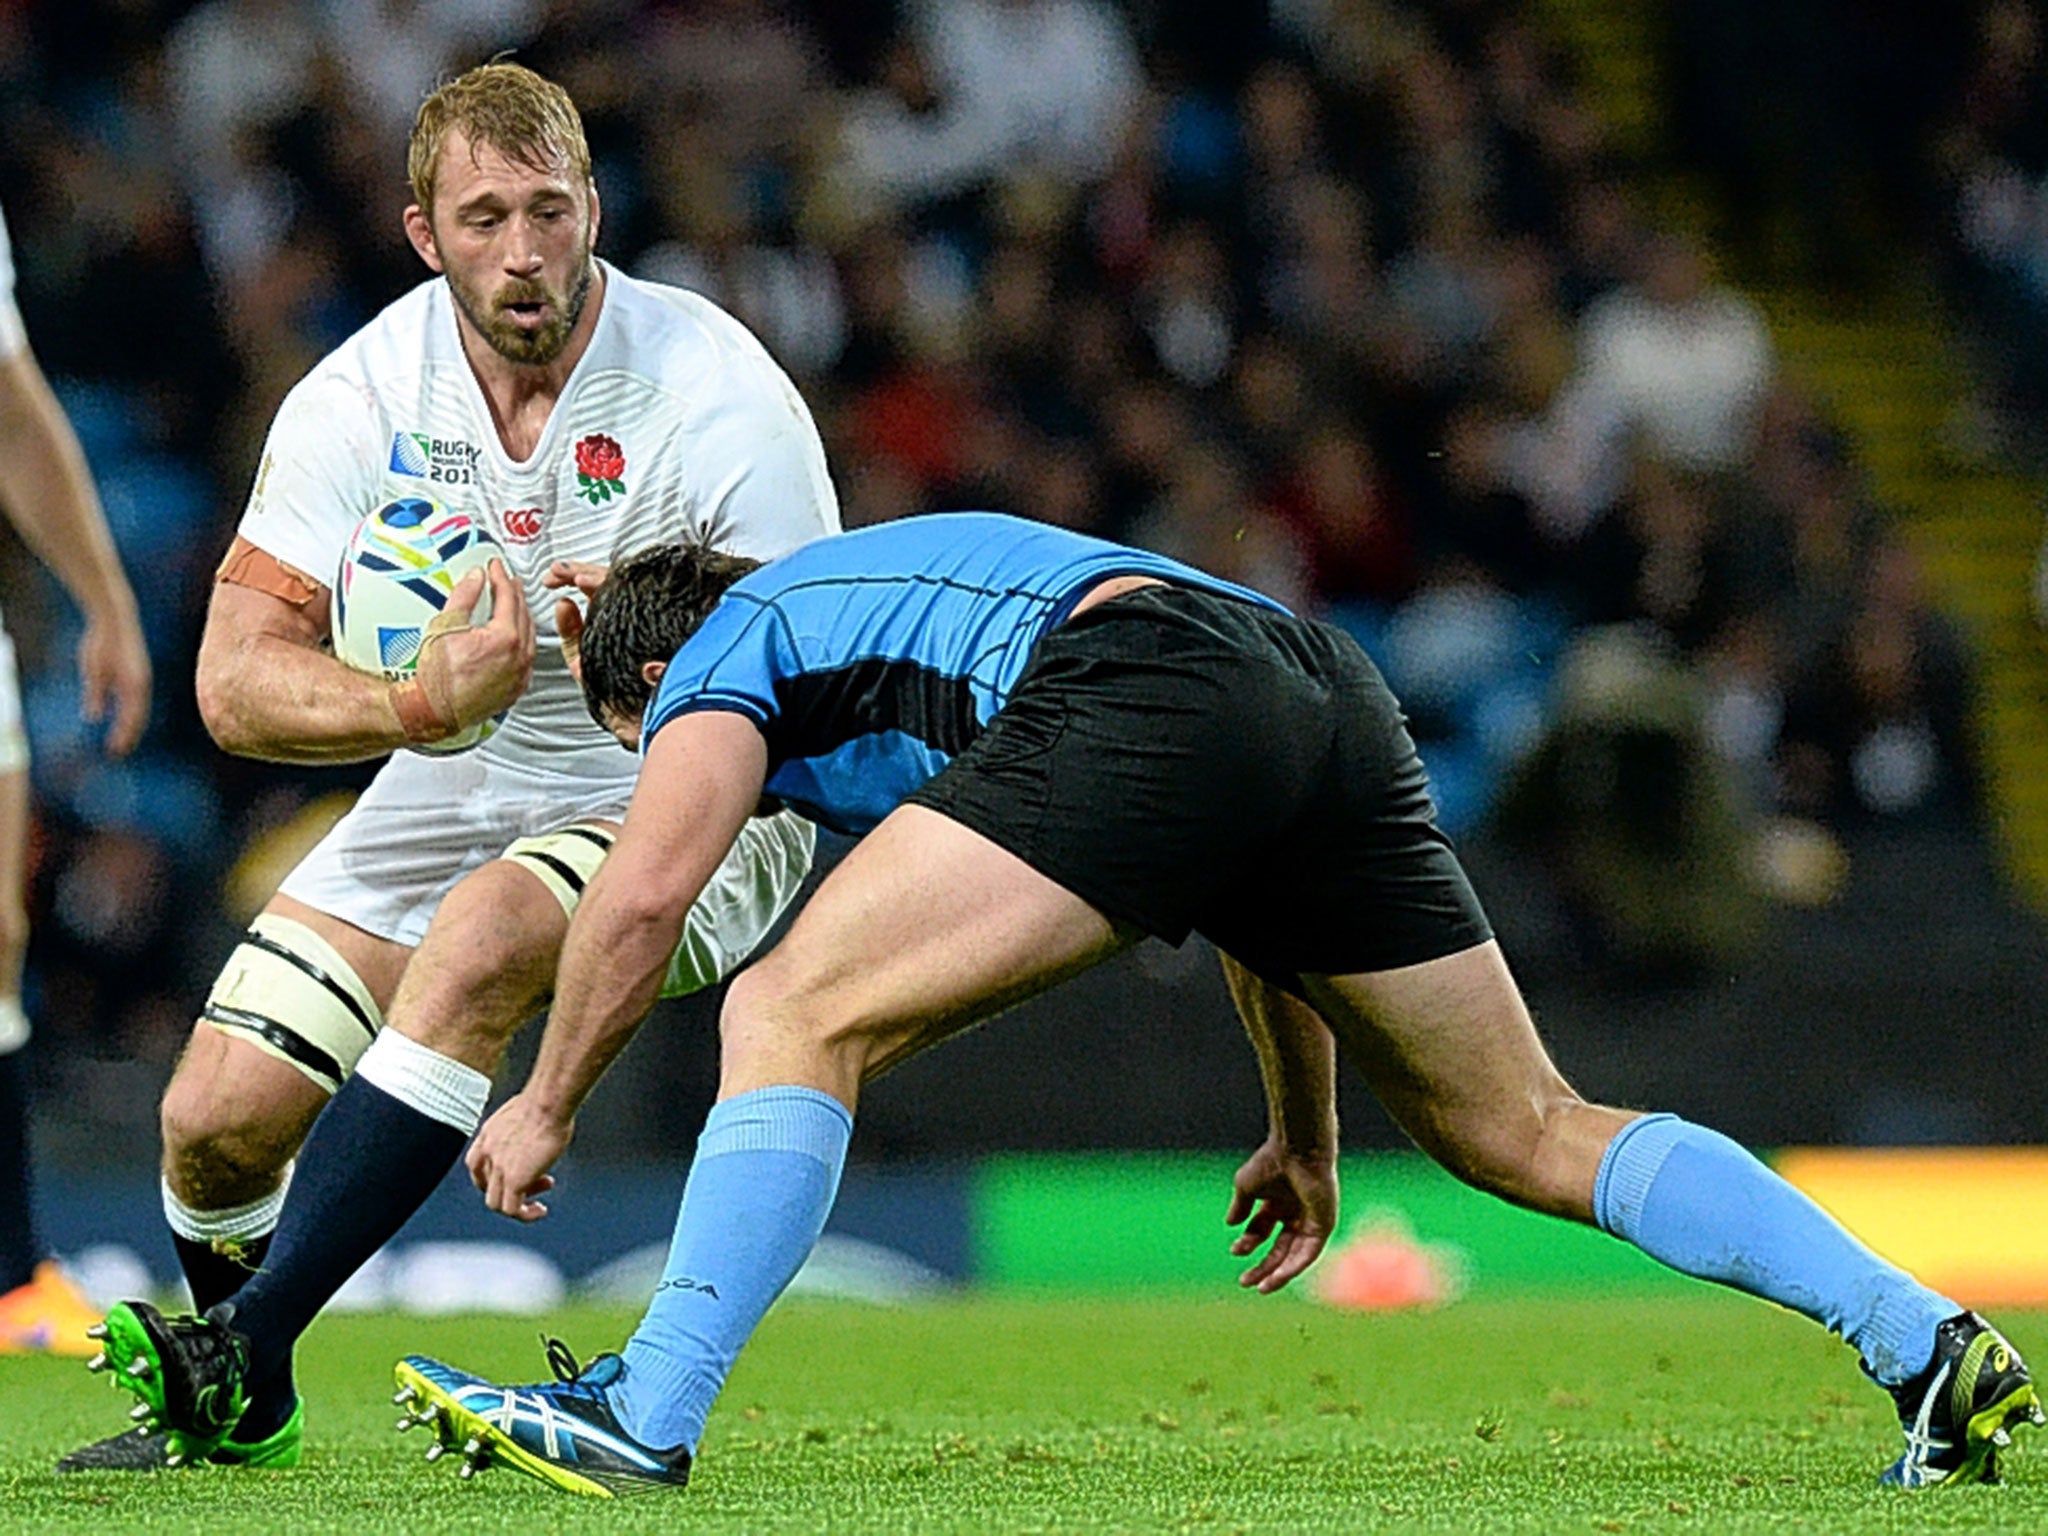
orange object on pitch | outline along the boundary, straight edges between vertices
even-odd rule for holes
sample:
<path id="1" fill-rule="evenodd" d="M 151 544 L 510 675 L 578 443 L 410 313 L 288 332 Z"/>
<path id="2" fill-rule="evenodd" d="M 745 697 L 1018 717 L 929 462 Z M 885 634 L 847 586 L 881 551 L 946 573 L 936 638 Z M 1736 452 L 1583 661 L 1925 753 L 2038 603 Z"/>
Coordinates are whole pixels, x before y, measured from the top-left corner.
<path id="1" fill-rule="evenodd" d="M 92 1305 L 54 1260 L 45 1260 L 36 1267 L 31 1281 L 0 1296 L 0 1354 L 42 1353 L 83 1358 L 97 1353 L 99 1347 L 85 1335 L 87 1329 L 101 1321 L 101 1310 Z"/>
<path id="2" fill-rule="evenodd" d="M 1457 1249 L 1419 1241 L 1399 1218 L 1391 1215 L 1376 1220 L 1361 1233 L 1324 1257 L 1314 1274 L 1313 1296 L 1324 1304 L 1345 1309 L 1384 1310 L 1441 1306 L 1455 1299 L 1464 1290 L 1464 1265 Z"/>

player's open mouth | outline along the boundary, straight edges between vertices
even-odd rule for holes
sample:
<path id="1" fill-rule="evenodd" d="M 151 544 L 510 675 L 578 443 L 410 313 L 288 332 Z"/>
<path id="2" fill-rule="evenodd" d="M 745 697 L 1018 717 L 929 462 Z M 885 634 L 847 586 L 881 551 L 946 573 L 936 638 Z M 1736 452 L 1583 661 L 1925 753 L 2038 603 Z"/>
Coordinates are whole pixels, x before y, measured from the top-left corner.
<path id="1" fill-rule="evenodd" d="M 501 305 L 501 310 L 516 323 L 528 326 L 538 325 L 546 319 L 549 305 L 542 301 L 523 301 Z"/>

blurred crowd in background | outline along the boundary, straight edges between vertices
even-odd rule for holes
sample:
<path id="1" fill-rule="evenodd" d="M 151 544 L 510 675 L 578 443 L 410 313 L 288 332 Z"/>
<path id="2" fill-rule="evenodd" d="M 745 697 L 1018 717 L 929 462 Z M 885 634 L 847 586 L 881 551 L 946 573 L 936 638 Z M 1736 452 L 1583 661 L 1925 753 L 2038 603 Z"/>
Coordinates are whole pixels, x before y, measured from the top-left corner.
<path id="1" fill-rule="evenodd" d="M 2021 0 L 1997 0 L 1983 9 L 1962 76 L 1942 122 L 1936 161 L 1956 235 L 1949 255 L 1986 334 L 2004 338 L 1994 351 L 2020 411 L 2036 417 L 2048 404 L 2048 25 L 2038 7 Z"/>
<path id="2" fill-rule="evenodd" d="M 1166 551 L 1347 625 L 1371 648 L 1408 705 L 1449 828 L 1539 852 L 1589 961 L 1626 972 L 1724 963 L 1758 927 L 1765 901 L 1825 888 L 1827 861 L 1756 866 L 1757 833 L 1790 817 L 1822 851 L 1874 821 L 1947 820 L 1966 836 L 1976 809 L 1967 649 L 1929 601 L 1914 558 L 1822 404 L 1784 381 L 1761 313 L 1693 236 L 1652 219 L 1641 167 L 1615 151 L 1537 10 L 1491 0 L 1287 0 L 1235 5 L 1097 0 L 583 0 L 76 0 L 0 4 L 0 181 L 30 334 L 86 445 L 142 602 L 163 695 L 145 753 L 108 767 L 78 722 L 64 604 L 21 569 L 6 586 L 6 620 L 21 644 L 40 807 L 32 1007 L 45 1037 L 136 1073 L 139 1114 L 264 876 L 361 775 L 266 769 L 214 751 L 190 703 L 191 656 L 214 562 L 229 540 L 274 406 L 309 365 L 425 274 L 402 238 L 403 148 L 414 105 L 438 78 L 504 49 L 567 86 L 586 114 L 604 215 L 599 253 L 630 273 L 699 289 L 737 313 L 790 371 L 817 415 L 851 526 L 950 508 L 998 507 Z M 2036 333 L 2048 322 L 2048 154 L 2040 27 L 2030 6 L 1996 0 L 1925 149 L 1951 176 L 1953 254 Z"/>

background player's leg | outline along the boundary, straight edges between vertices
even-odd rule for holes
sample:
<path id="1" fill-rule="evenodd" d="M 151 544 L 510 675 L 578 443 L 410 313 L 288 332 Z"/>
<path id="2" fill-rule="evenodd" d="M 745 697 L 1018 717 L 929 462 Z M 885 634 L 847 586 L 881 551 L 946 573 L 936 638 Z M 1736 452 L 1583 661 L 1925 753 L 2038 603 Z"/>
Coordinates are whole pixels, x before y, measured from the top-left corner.
<path id="1" fill-rule="evenodd" d="M 27 1118 L 29 1102 L 25 1049 L 30 1031 L 21 1003 L 21 973 L 28 934 L 24 890 L 28 802 L 27 773 L 18 769 L 0 774 L 0 1297 L 28 1284 L 41 1254 L 34 1232 Z"/>
<path id="2" fill-rule="evenodd" d="M 83 1332 L 95 1320 L 90 1306 L 43 1252 L 34 1223 L 29 1053 L 30 1025 L 21 1001 L 21 978 L 29 930 L 24 888 L 29 804 L 28 773 L 19 766 L 0 771 L 0 1352 L 27 1350 L 85 1355 L 94 1348 Z"/>
<path id="3" fill-rule="evenodd" d="M 284 1173 L 330 1093 L 296 1066 L 202 1021 L 166 1089 L 161 1109 L 165 1211 L 196 1309 L 205 1310 L 234 1294 L 264 1263 L 284 1200 Z M 412 950 L 280 896 L 266 909 L 309 927 L 342 956 L 379 1006 L 389 1001 Z M 233 1438 L 244 1445 L 265 1438 L 289 1420 L 295 1401 L 287 1359 L 278 1369 L 252 1380 L 250 1414 Z"/>
<path id="4" fill-rule="evenodd" d="M 720 1096 L 698 1141 L 663 1282 L 624 1355 L 626 1368 L 611 1398 L 626 1430 L 651 1448 L 695 1447 L 706 1416 L 741 1346 L 816 1243 L 834 1199 L 861 1079 L 1090 965 L 1130 942 L 1101 913 L 981 836 L 932 811 L 908 805 L 892 814 L 823 882 L 780 946 L 733 982 L 724 1008 Z"/>
<path id="5" fill-rule="evenodd" d="M 1768 1298 L 1824 1324 L 1855 1346 L 1878 1381 L 1895 1386 L 1922 1371 L 1933 1354 L 1936 1326 L 1963 1310 L 1870 1252 L 1802 1194 L 1726 1137 L 1670 1115 L 1643 1115 L 1586 1104 L 1565 1083 L 1543 1048 L 1497 944 L 1490 942 L 1448 957 L 1391 972 L 1305 979 L 1310 997 L 1382 1102 L 1422 1147 L 1460 1178 L 1530 1208 L 1599 1225 L 1675 1269 Z"/>

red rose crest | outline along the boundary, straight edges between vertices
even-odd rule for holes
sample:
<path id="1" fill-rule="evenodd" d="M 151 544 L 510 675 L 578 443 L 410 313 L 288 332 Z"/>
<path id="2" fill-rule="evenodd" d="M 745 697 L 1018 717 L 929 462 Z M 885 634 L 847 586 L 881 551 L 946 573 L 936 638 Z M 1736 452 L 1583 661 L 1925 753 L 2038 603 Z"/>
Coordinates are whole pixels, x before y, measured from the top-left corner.
<path id="1" fill-rule="evenodd" d="M 579 488 L 577 494 L 596 506 L 625 491 L 624 481 L 625 459 L 621 445 L 613 438 L 604 434 L 593 434 L 576 443 L 575 458 Z"/>

